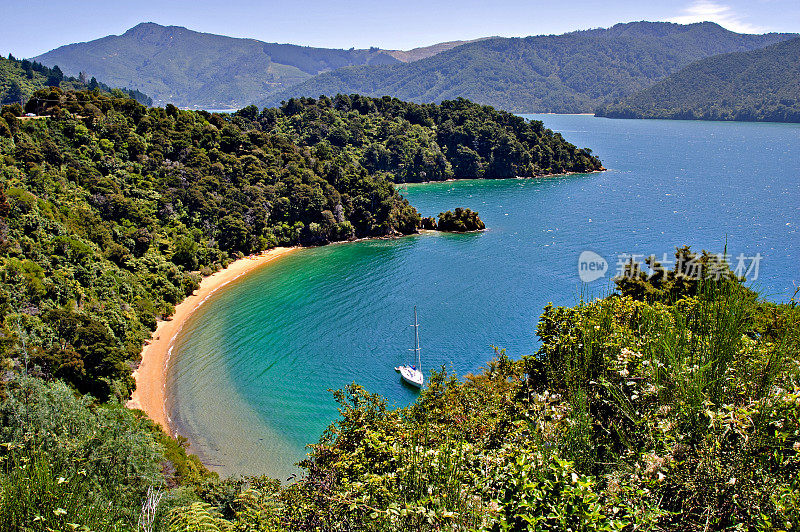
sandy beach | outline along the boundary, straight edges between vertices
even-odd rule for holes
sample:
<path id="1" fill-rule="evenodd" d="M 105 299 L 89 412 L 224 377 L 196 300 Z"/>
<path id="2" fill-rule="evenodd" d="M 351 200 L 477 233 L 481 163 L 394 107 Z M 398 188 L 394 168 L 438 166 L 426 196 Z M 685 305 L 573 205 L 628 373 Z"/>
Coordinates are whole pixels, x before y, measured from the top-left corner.
<path id="1" fill-rule="evenodd" d="M 136 388 L 126 406 L 133 409 L 141 409 L 154 421 L 169 431 L 169 421 L 166 411 L 166 371 L 173 345 L 178 334 L 187 320 L 211 295 L 224 286 L 269 262 L 299 248 L 278 247 L 257 255 L 250 256 L 234 261 L 226 268 L 203 279 L 198 289 L 176 306 L 175 312 L 170 319 L 159 322 L 148 344 L 143 347 L 140 365 L 133 373 L 136 383 Z"/>

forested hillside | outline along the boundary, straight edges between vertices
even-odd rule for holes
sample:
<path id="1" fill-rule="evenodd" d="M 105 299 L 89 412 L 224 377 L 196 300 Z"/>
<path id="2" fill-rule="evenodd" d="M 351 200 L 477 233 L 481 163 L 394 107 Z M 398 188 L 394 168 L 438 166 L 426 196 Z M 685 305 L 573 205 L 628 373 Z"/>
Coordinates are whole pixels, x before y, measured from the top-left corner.
<path id="1" fill-rule="evenodd" d="M 761 49 L 717 56 L 702 60 L 690 65 L 655 85 L 617 103 L 599 109 L 596 114 L 613 118 L 645 118 L 800 122 L 800 37 Z"/>
<path id="2" fill-rule="evenodd" d="M 365 168 L 318 154 L 282 135 L 263 133 L 243 118 L 181 111 L 174 107 L 148 109 L 132 100 L 88 92 L 68 92 L 52 88 L 34 95 L 48 103 L 49 120 L 26 120 L 15 117 L 23 112 L 18 106 L 4 106 L 0 126 L 0 312 L 2 353 L 19 355 L 23 340 L 29 347 L 30 362 L 42 376 L 62 378 L 81 391 L 99 398 L 127 398 L 132 385 L 130 361 L 135 361 L 157 318 L 170 315 L 175 304 L 195 289 L 201 276 L 225 265 L 232 257 L 283 244 L 310 244 L 361 237 L 415 232 L 420 218 L 383 175 L 368 173 Z"/>
<path id="3" fill-rule="evenodd" d="M 37 61 L 50 65 L 58 64 L 68 75 L 86 72 L 110 84 L 135 88 L 152 96 L 158 105 L 169 103 L 182 106 L 212 109 L 237 108 L 253 103 L 268 94 L 303 81 L 318 73 L 350 65 L 392 64 L 400 61 L 378 49 L 347 50 L 316 48 L 286 44 L 267 43 L 252 39 L 243 39 L 197 32 L 178 26 L 165 26 L 143 22 L 119 36 L 113 35 L 87 42 L 66 45 L 36 57 Z"/>
<path id="4" fill-rule="evenodd" d="M 331 99 L 327 97 L 291 99 L 278 109 L 265 109 L 261 113 L 253 106 L 240 110 L 237 115 L 250 117 L 265 131 L 288 135 L 301 145 L 313 146 L 316 153 L 362 166 L 370 172 L 384 173 L 395 182 L 441 181 L 449 179 L 531 177 L 572 172 L 589 172 L 603 169 L 600 160 L 591 154 L 591 150 L 578 148 L 565 140 L 561 135 L 545 128 L 541 121 L 528 121 L 510 113 L 460 99 L 434 104 L 414 104 L 387 97 L 372 98 L 355 95 L 338 95 Z"/>
<path id="5" fill-rule="evenodd" d="M 53 86 L 60 87 L 65 90 L 98 90 L 109 94 L 113 90 L 121 90 L 120 96 L 130 97 L 147 106 L 152 105 L 152 100 L 146 95 L 136 90 L 122 89 L 113 89 L 93 77 L 87 81 L 86 76 L 73 77 L 65 76 L 58 66 L 49 68 L 36 61 L 22 60 L 15 59 L 11 53 L 8 58 L 0 57 L 0 104 L 22 103 L 28 100 L 34 92 L 40 89 Z"/>
<path id="6" fill-rule="evenodd" d="M 412 181 L 458 177 L 533 175 L 543 172 L 599 169 L 600 161 L 534 122 L 463 101 L 423 106 L 387 99 L 374 100 L 356 95 L 316 101 L 292 101 L 282 110 L 247 108 L 232 116 L 142 106 L 133 100 L 92 92 L 67 92 L 55 88 L 38 91 L 27 105 L 52 117 L 42 120 L 25 119 L 20 105 L 4 106 L 0 120 L 0 341 L 1 352 L 19 354 L 26 341 L 31 363 L 42 377 L 60 378 L 94 397 L 127 399 L 132 385 L 131 367 L 159 317 L 171 315 L 173 306 L 196 288 L 201 276 L 225 265 L 231 258 L 280 245 L 313 245 L 352 238 L 414 233 L 420 224 L 420 215 L 394 190 L 393 179 Z"/>
<path id="7" fill-rule="evenodd" d="M 324 73 L 262 100 L 265 105 L 275 105 L 294 96 L 317 96 L 321 94 L 354 93 L 375 96 L 388 95 L 415 102 L 437 102 L 461 97 L 514 112 L 593 112 L 598 106 L 615 101 L 647 87 L 696 60 L 719 54 L 756 49 L 793 37 L 789 34 L 744 35 L 731 32 L 711 22 L 686 25 L 652 22 L 636 22 L 603 29 L 575 32 L 562 35 L 519 38 L 494 38 L 467 44 L 413 63 L 373 67 L 350 67 Z"/>

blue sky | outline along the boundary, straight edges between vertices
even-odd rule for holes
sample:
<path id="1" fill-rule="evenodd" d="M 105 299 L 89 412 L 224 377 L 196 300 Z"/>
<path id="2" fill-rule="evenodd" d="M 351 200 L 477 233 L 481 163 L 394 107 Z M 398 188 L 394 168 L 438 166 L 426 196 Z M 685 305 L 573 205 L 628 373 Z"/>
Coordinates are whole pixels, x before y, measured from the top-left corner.
<path id="1" fill-rule="evenodd" d="M 140 22 L 151 21 L 166 25 L 178 25 L 205 32 L 314 46 L 342 48 L 376 46 L 392 49 L 406 49 L 445 41 L 495 35 L 516 36 L 563 33 L 571 30 L 610 26 L 616 23 L 638 20 L 667 20 L 684 23 L 712 20 L 734 31 L 760 33 L 771 31 L 800 32 L 800 0 L 575 0 L 528 0 L 464 0 L 458 1 L 408 0 L 383 3 L 373 0 L 227 0 L 201 0 L 165 2 L 142 0 L 127 2 L 109 0 L 45 1 L 0 0 L 0 8 L 5 20 L 0 31 L 0 54 L 12 53 L 18 57 L 32 57 L 63 44 L 91 40 L 110 34 L 119 34 Z"/>

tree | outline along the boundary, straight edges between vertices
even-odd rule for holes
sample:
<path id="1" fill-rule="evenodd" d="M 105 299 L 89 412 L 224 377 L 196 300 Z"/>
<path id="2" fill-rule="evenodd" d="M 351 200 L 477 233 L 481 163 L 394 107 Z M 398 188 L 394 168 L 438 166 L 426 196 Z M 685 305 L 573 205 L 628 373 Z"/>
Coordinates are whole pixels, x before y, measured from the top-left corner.
<path id="1" fill-rule="evenodd" d="M 176 242 L 175 250 L 171 259 L 175 264 L 182 266 L 190 270 L 194 270 L 197 269 L 198 263 L 197 253 L 198 249 L 198 244 L 194 239 L 188 236 L 184 236 Z"/>
<path id="2" fill-rule="evenodd" d="M 235 115 L 240 116 L 248 120 L 254 120 L 258 117 L 259 109 L 254 105 L 250 105 L 243 108 L 236 112 Z"/>
<path id="3" fill-rule="evenodd" d="M 4 185 L 0 182 L 0 219 L 3 219 L 7 218 L 10 212 L 10 205 L 7 198 Z"/>
<path id="4" fill-rule="evenodd" d="M 250 243 L 249 241 L 250 233 L 243 220 L 239 217 L 232 215 L 228 215 L 221 220 L 219 226 L 219 242 L 222 249 L 228 251 L 239 251 L 246 253 L 250 253 Z"/>
<path id="5" fill-rule="evenodd" d="M 22 88 L 16 80 L 12 80 L 10 85 L 5 95 L 2 99 L 2 104 L 18 103 L 22 101 L 24 94 Z"/>
<path id="6" fill-rule="evenodd" d="M 63 73 L 60 68 L 56 65 L 51 69 L 47 78 L 46 85 L 52 87 L 59 87 L 64 78 Z"/>
<path id="7" fill-rule="evenodd" d="M 81 354 L 86 370 L 87 382 L 84 383 L 84 391 L 92 394 L 101 399 L 107 399 L 111 394 L 111 384 L 113 380 L 122 380 L 130 377 L 130 373 L 124 361 L 124 353 L 106 325 L 94 320 L 92 320 L 77 330 L 75 346 L 77 352 Z"/>

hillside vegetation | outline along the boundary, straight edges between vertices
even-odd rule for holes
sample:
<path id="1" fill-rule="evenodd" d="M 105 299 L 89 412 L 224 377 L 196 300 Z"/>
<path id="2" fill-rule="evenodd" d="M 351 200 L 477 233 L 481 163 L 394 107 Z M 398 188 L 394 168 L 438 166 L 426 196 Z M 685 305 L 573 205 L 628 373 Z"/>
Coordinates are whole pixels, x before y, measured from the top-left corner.
<path id="1" fill-rule="evenodd" d="M 546 128 L 541 121 L 529 121 L 510 113 L 460 99 L 434 104 L 414 104 L 387 97 L 371 98 L 355 95 L 339 95 L 332 97 L 291 99 L 278 109 L 264 109 L 260 114 L 254 105 L 241 110 L 236 114 L 249 117 L 265 131 L 289 136 L 299 144 L 313 146 L 316 153 L 362 166 L 370 172 L 384 173 L 394 182 L 438 181 L 456 178 L 497 178 L 530 177 L 571 172 L 589 172 L 603 169 L 601 162 L 589 149 L 578 148 L 564 139 L 560 134 Z"/>
<path id="2" fill-rule="evenodd" d="M 459 207 L 454 212 L 449 210 L 438 215 L 438 223 L 433 227 L 441 231 L 450 232 L 464 232 L 479 231 L 485 229 L 485 225 L 478 215 L 478 211 L 473 211 L 469 209 L 463 209 Z M 423 222 L 423 227 L 426 221 L 432 220 L 432 218 L 426 218 Z"/>
<path id="3" fill-rule="evenodd" d="M 50 65 L 58 64 L 67 73 L 86 72 L 110 84 L 135 88 L 152 96 L 157 105 L 172 103 L 179 106 L 213 109 L 239 108 L 252 103 L 276 91 L 303 81 L 321 72 L 351 65 L 394 64 L 399 60 L 378 49 L 347 50 L 316 48 L 285 44 L 267 43 L 252 39 L 243 39 L 197 32 L 178 26 L 163 26 L 152 23 L 142 23 L 120 35 L 113 35 L 87 42 L 66 45 L 36 57 L 37 61 Z"/>
<path id="4" fill-rule="evenodd" d="M 49 68 L 35 61 L 17 60 L 10 53 L 8 58 L 0 57 L 0 104 L 25 103 L 37 90 L 53 86 L 68 90 L 96 90 L 106 93 L 110 93 L 114 90 L 119 91 L 118 96 L 123 97 L 130 97 L 147 106 L 152 105 L 152 100 L 146 95 L 136 90 L 122 89 L 112 89 L 107 85 L 98 81 L 93 77 L 87 81 L 86 76 L 74 77 L 65 76 L 58 66 Z"/>
<path id="5" fill-rule="evenodd" d="M 644 118 L 800 122 L 800 37 L 758 50 L 721 55 L 701 60 L 690 65 L 655 85 L 617 103 L 597 110 L 597 115 L 615 118 Z"/>
<path id="6" fill-rule="evenodd" d="M 11 525 L 30 524 L 31 530 L 70 530 L 82 525 L 93 530 L 131 529 L 138 522 L 159 531 L 284 530 L 347 531 L 420 530 L 651 531 L 796 530 L 800 525 L 800 309 L 795 304 L 764 303 L 713 256 L 681 248 L 676 253 L 675 269 L 667 271 L 654 262 L 652 276 L 632 267 L 616 294 L 569 308 L 546 306 L 536 329 L 542 345 L 537 353 L 514 362 L 502 352 L 480 372 L 460 380 L 442 370 L 433 373 L 419 399 L 409 407 L 391 410 L 383 399 L 354 384 L 334 393 L 341 415 L 311 448 L 300 478 L 287 485 L 262 477 L 220 480 L 206 474 L 172 446 L 175 462 L 167 461 L 164 443 L 137 417 L 116 405 L 93 408 L 88 399 L 76 399 L 63 384 L 16 376 L 4 383 L 0 412 L 0 433 L 7 444 L 0 449 L 0 522 Z M 183 475 L 170 475 L 170 463 L 182 464 Z"/>
<path id="7" fill-rule="evenodd" d="M 282 110 L 246 108 L 234 115 L 145 107 L 132 100 L 94 91 L 66 92 L 54 87 L 33 94 L 50 118 L 24 121 L 19 105 L 2 107 L 0 119 L 0 531 L 254 531 L 515 530 L 648 531 L 797 530 L 800 526 L 800 311 L 795 300 L 782 304 L 764 302 L 715 255 L 678 248 L 672 271 L 649 258 L 648 269 L 629 264 L 614 294 L 566 308 L 546 306 L 537 326 L 540 350 L 514 362 L 501 352 L 478 373 L 460 379 L 442 370 L 433 372 L 417 402 L 397 410 L 355 383 L 334 393 L 341 414 L 309 449 L 300 477 L 285 485 L 263 476 L 221 480 L 186 452 L 185 440 L 172 438 L 138 413 L 120 406 L 132 389 L 131 368 L 156 321 L 196 287 L 200 277 L 226 264 L 233 257 L 281 244 L 319 244 L 356 237 L 412 233 L 421 223 L 419 215 L 394 189 L 391 171 L 370 170 L 361 163 L 365 150 L 392 135 L 415 151 L 451 120 L 466 147 L 480 144 L 483 135 L 505 135 L 525 148 L 514 156 L 496 147 L 488 165 L 505 156 L 512 162 L 544 145 L 571 151 L 538 124 L 462 100 L 431 106 L 357 96 L 290 101 Z M 329 119 L 351 124 L 346 143 L 328 146 Z M 479 223 L 476 212 L 462 209 L 439 218 L 453 224 Z"/>
<path id="8" fill-rule="evenodd" d="M 0 126 L 0 350 L 19 355 L 23 342 L 27 342 L 30 362 L 43 377 L 60 378 L 94 397 L 127 399 L 132 385 L 131 367 L 159 317 L 171 315 L 173 306 L 196 288 L 201 276 L 225 265 L 234 257 L 280 245 L 325 243 L 329 241 L 415 232 L 420 218 L 383 175 L 369 173 L 362 167 L 317 155 L 283 135 L 263 133 L 243 118 L 181 111 L 174 107 L 148 109 L 132 100 L 88 92 L 65 92 L 50 88 L 34 95 L 47 102 L 52 118 L 26 121 L 14 117 L 23 111 L 17 106 L 4 107 Z"/>
<path id="9" fill-rule="evenodd" d="M 37 91 L 27 105 L 52 116 L 43 120 L 23 120 L 20 105 L 4 107 L 0 121 L 0 350 L 20 356 L 23 346 L 38 376 L 63 379 L 78 390 L 98 398 L 125 400 L 132 388 L 131 367 L 159 317 L 170 316 L 174 306 L 197 287 L 201 276 L 225 266 L 232 258 L 280 245 L 316 245 L 357 238 L 415 233 L 421 222 L 419 214 L 397 193 L 392 181 L 454 177 L 453 168 L 442 152 L 472 154 L 474 166 L 495 177 L 541 168 L 531 154 L 549 154 L 547 170 L 583 165 L 600 166 L 600 162 L 536 123 L 464 101 L 428 106 L 350 96 L 331 100 L 293 102 L 285 110 L 247 108 L 232 116 L 165 108 L 147 108 L 132 100 L 93 92 L 67 92 L 54 88 Z M 369 154 L 387 144 L 400 159 L 387 159 L 385 168 L 371 164 Z M 430 115 L 451 121 L 450 135 L 440 148 Z M 348 142 L 331 144 L 319 137 L 325 131 L 335 140 L 344 128 Z M 466 146 L 484 146 L 486 159 Z M 427 157 L 428 150 L 437 150 L 438 158 Z M 400 171 L 390 165 L 408 166 Z"/>
<path id="10" fill-rule="evenodd" d="M 388 95 L 415 102 L 437 102 L 461 97 L 514 112 L 591 112 L 601 105 L 613 102 L 647 87 L 699 59 L 719 54 L 760 48 L 796 36 L 791 34 L 745 35 L 731 32 L 713 23 L 683 24 L 636 22 L 603 29 L 575 32 L 562 35 L 519 38 L 493 38 L 467 44 L 413 63 L 371 67 L 350 67 L 324 73 L 262 100 L 264 105 L 277 105 L 283 100 L 299 96 L 317 97 L 321 94 L 356 93 L 373 96 Z"/>

